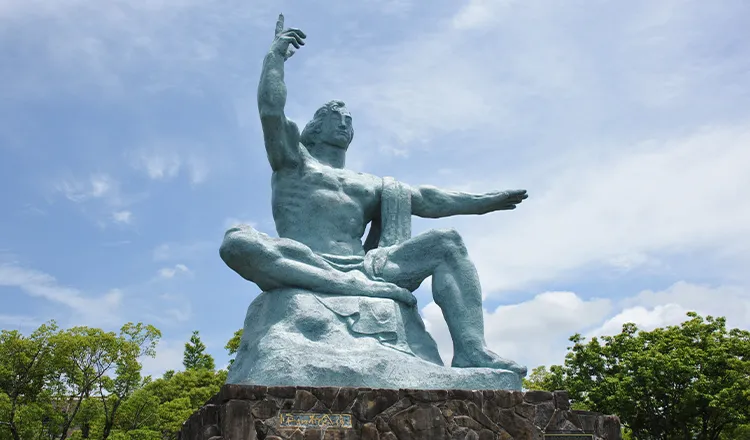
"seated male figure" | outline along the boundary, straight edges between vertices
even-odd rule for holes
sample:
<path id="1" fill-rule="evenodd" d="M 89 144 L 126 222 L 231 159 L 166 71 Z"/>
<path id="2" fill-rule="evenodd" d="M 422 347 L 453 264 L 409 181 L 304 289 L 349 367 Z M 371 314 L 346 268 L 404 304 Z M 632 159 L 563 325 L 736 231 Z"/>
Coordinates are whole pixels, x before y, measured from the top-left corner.
<path id="1" fill-rule="evenodd" d="M 318 110 L 301 133 L 296 125 L 285 117 L 286 88 L 284 81 L 284 63 L 293 52 L 289 45 L 298 48 L 304 44 L 305 34 L 297 29 L 285 29 L 280 15 L 274 41 L 264 61 L 258 93 L 258 102 L 266 149 L 272 170 L 272 210 L 279 238 L 274 238 L 246 226 L 238 226 L 227 231 L 220 253 L 227 265 L 265 291 L 283 287 L 298 287 L 322 293 L 390 298 L 411 305 L 417 303 L 412 293 L 427 277 L 432 276 L 432 296 L 442 311 L 454 342 L 453 367 L 487 367 L 513 370 L 524 376 L 527 369 L 488 350 L 485 344 L 481 288 L 476 270 L 459 235 L 453 230 L 432 230 L 392 246 L 375 248 L 366 252 L 361 239 L 368 223 L 379 220 L 383 182 L 381 178 L 344 169 L 345 156 L 354 134 L 351 116 L 342 101 L 331 101 Z M 482 214 L 494 211 L 514 209 L 527 196 L 524 190 L 471 194 L 422 186 L 409 188 L 412 214 L 420 217 L 435 218 L 464 214 Z"/>

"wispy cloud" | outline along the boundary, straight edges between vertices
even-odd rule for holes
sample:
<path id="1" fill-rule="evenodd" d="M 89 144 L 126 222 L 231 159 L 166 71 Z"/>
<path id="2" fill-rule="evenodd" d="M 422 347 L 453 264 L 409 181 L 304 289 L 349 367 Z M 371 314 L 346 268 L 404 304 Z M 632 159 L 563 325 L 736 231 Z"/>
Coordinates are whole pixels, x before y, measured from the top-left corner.
<path id="1" fill-rule="evenodd" d="M 259 20 L 269 21 L 278 7 L 264 2 L 247 3 L 233 0 L 208 3 L 192 0 L 148 1 L 134 3 L 122 0 L 95 3 L 79 0 L 65 0 L 53 2 L 12 0 L 1 3 L 0 16 L 11 37 L 6 44 L 17 44 L 20 39 L 27 50 L 36 54 L 33 64 L 27 60 L 17 67 L 29 75 L 8 73 L 0 93 L 15 96 L 42 96 L 63 91 L 95 90 L 108 96 L 122 96 L 132 93 L 147 93 L 179 88 L 185 90 L 200 90 L 200 84 L 205 81 L 203 74 L 218 63 L 231 65 L 236 61 L 217 56 L 223 51 L 239 49 L 250 37 L 250 32 Z M 35 31 L 42 28 L 59 37 L 54 39 L 45 38 Z M 231 28 L 237 31 L 225 35 L 225 30 Z M 219 84 L 221 78 L 208 79 Z"/>
<path id="2" fill-rule="evenodd" d="M 133 163 L 136 168 L 141 170 L 147 174 L 149 178 L 156 180 L 168 180 L 178 176 L 181 171 L 186 173 L 192 184 L 199 184 L 204 182 L 209 172 L 209 168 L 206 160 L 201 158 L 194 152 L 200 149 L 196 147 L 189 148 L 193 153 L 178 152 L 170 148 L 162 147 L 146 150 L 141 150 L 133 154 L 134 159 Z"/>
<path id="3" fill-rule="evenodd" d="M 95 173 L 86 178 L 66 177 L 58 180 L 54 185 L 54 190 L 68 200 L 78 205 L 81 212 L 90 217 L 98 225 L 103 228 L 109 223 L 122 224 L 130 224 L 134 218 L 132 210 L 126 208 L 147 197 L 147 193 L 133 194 L 127 194 L 121 188 L 120 182 L 109 174 L 105 173 Z"/>
<path id="4" fill-rule="evenodd" d="M 193 315 L 191 300 L 187 295 L 166 293 L 159 295 L 160 304 L 158 313 L 149 313 L 147 316 L 155 322 L 168 327 L 174 327 L 189 321 Z"/>
<path id="5" fill-rule="evenodd" d="M 129 224 L 132 222 L 133 216 L 132 212 L 127 210 L 123 210 L 121 211 L 117 211 L 112 214 L 112 218 L 116 223 Z"/>
<path id="6" fill-rule="evenodd" d="M 254 228 L 257 227 L 257 222 L 249 219 L 242 219 L 235 217 L 230 217 L 225 220 L 223 224 L 224 228 L 229 228 L 238 225 L 244 224 L 249 225 Z"/>
<path id="7" fill-rule="evenodd" d="M 171 178 L 177 175 L 181 165 L 181 158 L 175 153 L 161 153 L 151 152 L 149 153 L 143 152 L 137 155 L 138 161 L 137 165 L 141 167 L 151 179 L 162 179 Z"/>
<path id="8" fill-rule="evenodd" d="M 456 29 L 464 30 L 481 28 L 490 24 L 495 21 L 498 14 L 501 9 L 509 9 L 517 0 L 468 0 L 465 4 L 452 19 L 452 24 Z"/>
<path id="9" fill-rule="evenodd" d="M 52 275 L 32 269 L 25 268 L 11 263 L 0 264 L 0 286 L 17 288 L 31 296 L 41 298 L 68 307 L 72 313 L 71 321 L 76 323 L 97 324 L 110 324 L 114 322 L 119 322 L 119 312 L 122 300 L 122 293 L 118 290 L 114 289 L 102 295 L 95 297 L 88 296 L 77 289 L 60 285 Z"/>
<path id="10" fill-rule="evenodd" d="M 465 233 L 487 292 L 517 288 L 553 279 L 565 273 L 592 265 L 621 267 L 624 263 L 631 269 L 639 265 L 650 264 L 675 252 L 701 249 L 705 257 L 715 256 L 729 245 L 750 250 L 750 208 L 739 188 L 750 187 L 750 154 L 746 147 L 750 142 L 750 130 L 741 126 L 710 127 L 679 139 L 655 140 L 635 145 L 623 145 L 617 152 L 598 159 L 581 156 L 572 157 L 556 171 L 532 179 L 519 172 L 515 179 L 528 184 L 531 196 L 516 211 L 462 220 L 460 224 L 472 225 Z M 491 188 L 499 184 L 489 181 L 484 186 Z"/>
<path id="11" fill-rule="evenodd" d="M 175 266 L 162 268 L 158 271 L 160 277 L 166 279 L 171 279 L 176 275 L 180 273 L 185 274 L 189 274 L 190 270 L 183 264 L 176 264 Z"/>
<path id="12" fill-rule="evenodd" d="M 180 323 L 188 321 L 192 316 L 192 309 L 191 304 L 187 303 L 177 308 L 169 308 L 164 311 L 164 317 L 165 317 L 175 322 L 179 322 Z"/>
<path id="13" fill-rule="evenodd" d="M 99 199 L 108 196 L 115 196 L 113 201 L 117 201 L 116 191 L 117 183 L 109 176 L 105 174 L 93 174 L 88 179 L 80 180 L 70 178 L 62 180 L 56 184 L 56 190 L 69 200 L 73 202 L 80 203 L 92 199 Z"/>
<path id="14" fill-rule="evenodd" d="M 42 322 L 38 319 L 33 317 L 22 315 L 10 315 L 0 314 L 0 326 L 3 326 L 5 328 L 29 328 L 38 327 Z"/>
<path id="15" fill-rule="evenodd" d="M 206 241 L 200 241 L 184 243 L 164 243 L 153 249 L 152 254 L 154 261 L 168 261 L 188 258 L 197 259 L 204 257 L 215 257 L 218 252 L 218 247 L 220 243 L 220 236 L 216 242 Z"/>

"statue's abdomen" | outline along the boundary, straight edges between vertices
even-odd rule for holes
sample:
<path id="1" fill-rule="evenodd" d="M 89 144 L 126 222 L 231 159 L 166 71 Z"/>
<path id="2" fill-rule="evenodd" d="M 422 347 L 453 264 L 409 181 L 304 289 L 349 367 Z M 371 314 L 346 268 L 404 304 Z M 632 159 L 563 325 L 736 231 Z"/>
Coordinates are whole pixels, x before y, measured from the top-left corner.
<path id="1" fill-rule="evenodd" d="M 362 205 L 344 192 L 342 188 L 324 184 L 315 180 L 279 176 L 274 179 L 272 187 L 272 212 L 279 236 L 289 238 L 306 244 L 317 252 L 350 255 L 363 253 L 361 240 L 365 227 L 365 222 Z"/>

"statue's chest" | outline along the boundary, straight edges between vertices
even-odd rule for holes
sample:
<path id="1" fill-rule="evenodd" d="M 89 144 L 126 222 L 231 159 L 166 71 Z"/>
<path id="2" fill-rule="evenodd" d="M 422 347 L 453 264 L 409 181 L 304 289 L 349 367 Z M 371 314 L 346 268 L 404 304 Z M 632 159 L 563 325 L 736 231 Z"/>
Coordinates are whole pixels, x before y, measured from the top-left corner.
<path id="1" fill-rule="evenodd" d="M 307 167 L 302 171 L 301 180 L 307 186 L 316 190 L 324 190 L 337 192 L 363 203 L 373 200 L 376 196 L 375 189 L 371 184 L 366 177 L 360 174 L 348 171 L 321 167 Z"/>

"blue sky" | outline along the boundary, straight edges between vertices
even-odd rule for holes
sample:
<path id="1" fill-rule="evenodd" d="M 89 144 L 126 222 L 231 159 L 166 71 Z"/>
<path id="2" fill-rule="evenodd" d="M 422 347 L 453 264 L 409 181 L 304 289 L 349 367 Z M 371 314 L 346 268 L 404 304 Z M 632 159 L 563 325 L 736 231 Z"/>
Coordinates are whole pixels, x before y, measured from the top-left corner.
<path id="1" fill-rule="evenodd" d="M 561 362 L 571 333 L 590 335 L 617 332 L 622 322 L 633 321 L 646 328 L 681 322 L 687 310 L 727 317 L 731 326 L 750 328 L 750 201 L 750 44 L 745 36 L 750 9 L 747 1 L 589 1 L 437 0 L 428 9 L 415 0 L 310 1 L 199 0 L 3 0 L 0 9 L 0 186 L 0 327 L 29 331 L 46 320 L 116 329 L 126 321 L 150 322 L 164 331 L 157 358 L 145 362 L 151 374 L 181 366 L 183 343 L 198 329 L 220 366 L 228 360 L 222 346 L 242 323 L 246 308 L 259 290 L 224 266 L 217 253 L 224 229 L 241 221 L 272 234 L 270 174 L 259 129 L 255 93 L 262 59 L 272 39 L 277 14 L 284 11 L 287 23 L 308 33 L 307 45 L 287 63 L 288 115 L 302 126 L 323 102 L 336 98 L 348 102 L 357 132 L 346 165 L 359 171 L 467 191 L 524 188 L 531 194 L 518 210 L 474 217 L 414 221 L 415 233 L 434 227 L 455 227 L 463 234 L 484 285 L 487 341 L 497 352 L 531 366 Z M 427 283 L 417 292 L 422 312 L 446 359 L 450 359 L 450 339 Z"/>

